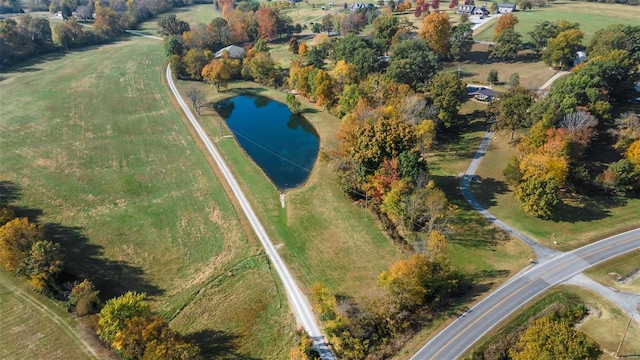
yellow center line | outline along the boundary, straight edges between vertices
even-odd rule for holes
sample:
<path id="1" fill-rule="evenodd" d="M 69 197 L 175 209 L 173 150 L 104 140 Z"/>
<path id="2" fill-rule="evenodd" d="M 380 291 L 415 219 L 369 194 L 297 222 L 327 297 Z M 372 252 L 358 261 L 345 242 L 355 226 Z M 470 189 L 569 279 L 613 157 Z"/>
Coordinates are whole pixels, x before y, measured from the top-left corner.
<path id="1" fill-rule="evenodd" d="M 602 252 L 618 245 L 620 245 L 637 240 L 632 238 L 628 240 L 612 245 L 592 251 L 582 256 L 575 255 L 575 258 L 567 262 L 562 263 L 559 267 L 550 270 L 540 275 L 529 282 L 527 286 L 521 288 L 507 296 L 484 313 L 470 324 L 468 325 L 454 337 L 443 346 L 441 347 L 439 351 L 430 358 L 434 359 L 453 342 L 467 331 L 471 327 L 490 313 L 496 308 L 515 295 L 525 289 L 530 285 L 552 273 L 557 272 L 561 269 L 570 265 L 580 260 L 587 261 L 583 258 Z"/>

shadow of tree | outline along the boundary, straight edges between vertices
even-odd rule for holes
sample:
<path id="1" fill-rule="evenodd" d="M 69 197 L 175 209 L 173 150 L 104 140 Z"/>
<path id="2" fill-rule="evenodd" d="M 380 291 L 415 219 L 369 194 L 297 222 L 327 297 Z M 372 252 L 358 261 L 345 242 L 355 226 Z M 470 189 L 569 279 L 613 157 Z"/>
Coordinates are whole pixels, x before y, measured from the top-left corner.
<path id="1" fill-rule="evenodd" d="M 205 329 L 187 336 L 187 339 L 199 345 L 201 349 L 205 359 L 218 359 L 241 360 L 257 360 L 259 359 L 237 353 L 238 352 L 234 343 L 238 338 L 238 336 L 222 331 L 210 329 Z"/>
<path id="2" fill-rule="evenodd" d="M 102 298 L 107 299 L 120 295 L 128 291 L 144 292 L 151 296 L 162 295 L 163 290 L 147 282 L 142 269 L 131 265 L 125 262 L 111 260 L 104 257 L 104 251 L 101 246 L 90 243 L 88 238 L 82 234 L 82 228 L 65 226 L 58 223 L 45 223 L 43 227 L 46 238 L 61 245 L 66 265 L 76 277 L 90 279 L 99 290 Z"/>
<path id="3" fill-rule="evenodd" d="M 14 182 L 10 181 L 0 181 L 0 206 L 5 206 L 15 201 L 20 198 L 21 194 L 20 190 Z"/>
<path id="4" fill-rule="evenodd" d="M 485 207 L 491 207 L 497 205 L 496 195 L 501 195 L 507 193 L 509 189 L 506 183 L 502 181 L 497 180 L 493 178 L 487 178 L 481 179 L 480 177 L 476 176 L 477 181 L 472 181 L 471 185 L 471 189 L 472 193 L 477 200 Z"/>

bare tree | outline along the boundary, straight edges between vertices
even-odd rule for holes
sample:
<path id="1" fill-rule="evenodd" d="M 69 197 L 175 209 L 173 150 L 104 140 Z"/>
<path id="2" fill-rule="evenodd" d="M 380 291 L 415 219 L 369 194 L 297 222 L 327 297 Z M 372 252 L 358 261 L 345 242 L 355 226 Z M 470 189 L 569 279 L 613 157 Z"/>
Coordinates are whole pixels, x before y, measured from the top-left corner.
<path id="1" fill-rule="evenodd" d="M 200 89 L 194 85 L 192 85 L 186 88 L 185 94 L 191 102 L 192 107 L 198 115 L 201 115 L 200 110 L 204 106 L 206 101 L 204 96 Z"/>
<path id="2" fill-rule="evenodd" d="M 404 98 L 401 107 L 402 120 L 411 124 L 416 125 L 425 119 L 425 113 L 426 103 L 425 99 L 421 96 L 417 95 L 412 95 Z"/>
<path id="3" fill-rule="evenodd" d="M 591 130 L 599 123 L 596 117 L 585 111 L 578 111 L 567 115 L 564 118 L 560 123 L 560 127 L 564 128 L 573 133 L 586 130 Z"/>

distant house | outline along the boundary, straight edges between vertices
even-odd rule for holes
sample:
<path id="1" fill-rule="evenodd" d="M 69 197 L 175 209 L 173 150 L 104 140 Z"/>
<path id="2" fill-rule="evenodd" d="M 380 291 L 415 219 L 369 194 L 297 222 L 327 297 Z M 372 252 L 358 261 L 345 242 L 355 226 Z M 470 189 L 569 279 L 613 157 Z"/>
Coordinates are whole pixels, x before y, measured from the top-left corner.
<path id="1" fill-rule="evenodd" d="M 477 7 L 473 5 L 459 5 L 456 11 L 457 14 L 479 15 L 485 15 L 485 16 L 489 14 L 489 12 L 486 8 L 482 7 Z"/>
<path id="2" fill-rule="evenodd" d="M 467 92 L 469 97 L 482 101 L 491 101 L 498 98 L 499 93 L 489 88 L 484 87 L 480 86 L 481 87 L 475 86 L 467 86 Z"/>
<path id="3" fill-rule="evenodd" d="M 472 12 L 473 15 L 479 15 L 484 16 L 489 15 L 489 11 L 486 8 L 482 7 L 475 7 Z"/>
<path id="4" fill-rule="evenodd" d="M 228 51 L 229 55 L 230 58 L 235 59 L 243 59 L 245 56 L 245 49 L 241 47 L 235 45 L 231 45 L 217 51 L 215 54 L 215 58 L 219 58 L 223 56 L 224 51 Z"/>
<path id="5" fill-rule="evenodd" d="M 475 6 L 471 5 L 460 5 L 456 11 L 457 14 L 471 14 L 472 12 L 475 8 Z"/>
<path id="6" fill-rule="evenodd" d="M 497 12 L 498 14 L 511 13 L 516 11 L 516 4 L 514 3 L 502 3 L 504 4 L 499 4 L 498 7 Z"/>

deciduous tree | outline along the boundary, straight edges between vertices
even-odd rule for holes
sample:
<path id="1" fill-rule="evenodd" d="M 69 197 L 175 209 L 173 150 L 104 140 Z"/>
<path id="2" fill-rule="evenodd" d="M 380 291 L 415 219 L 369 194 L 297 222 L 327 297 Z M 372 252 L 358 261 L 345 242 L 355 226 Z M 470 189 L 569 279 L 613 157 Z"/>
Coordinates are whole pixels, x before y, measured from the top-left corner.
<path id="1" fill-rule="evenodd" d="M 474 42 L 473 37 L 472 23 L 468 22 L 465 22 L 453 27 L 451 32 L 449 56 L 452 60 L 457 61 L 466 60 L 471 51 Z"/>
<path id="2" fill-rule="evenodd" d="M 220 87 L 227 88 L 228 82 L 231 78 L 231 70 L 229 65 L 225 61 L 219 60 L 213 60 L 203 68 L 202 73 L 202 77 L 204 81 L 212 85 L 219 91 Z"/>
<path id="3" fill-rule="evenodd" d="M 445 58 L 449 53 L 450 46 L 451 26 L 447 14 L 444 12 L 433 12 L 424 18 L 420 30 L 419 35 L 424 38 L 431 48 L 438 54 L 440 58 Z"/>
<path id="4" fill-rule="evenodd" d="M 202 92 L 196 85 L 192 85 L 187 87 L 185 91 L 185 95 L 187 96 L 191 103 L 192 107 L 196 112 L 199 116 L 201 108 L 204 106 L 206 100 Z"/>
<path id="5" fill-rule="evenodd" d="M 255 16 L 257 21 L 258 29 L 258 34 L 260 38 L 265 41 L 269 41 L 274 38 L 277 33 L 276 17 L 273 10 L 269 8 L 261 8 L 255 12 Z"/>
<path id="6" fill-rule="evenodd" d="M 158 21 L 159 30 L 157 31 L 164 36 L 181 35 L 185 32 L 191 30 L 188 22 L 178 19 L 175 14 L 166 14 L 161 17 Z"/>
<path id="7" fill-rule="evenodd" d="M 573 66 L 573 61 L 576 53 L 580 48 L 584 34 L 578 29 L 570 29 L 561 32 L 555 37 L 548 40 L 546 49 L 542 52 L 542 59 L 548 66 L 557 66 L 561 68 L 569 68 Z"/>
<path id="8" fill-rule="evenodd" d="M 31 248 L 29 256 L 25 262 L 26 272 L 30 282 L 37 290 L 42 291 L 49 285 L 53 285 L 54 279 L 62 270 L 63 264 L 61 249 L 59 244 L 46 240 L 42 240 L 34 243 Z"/>
<path id="9" fill-rule="evenodd" d="M 0 264 L 5 270 L 22 274 L 26 274 L 26 260 L 28 259 L 32 247 L 36 242 L 44 240 L 42 230 L 35 225 L 29 222 L 27 218 L 17 218 L 8 222 L 0 228 Z"/>
<path id="10" fill-rule="evenodd" d="M 521 49 L 522 45 L 521 35 L 518 33 L 511 29 L 504 29 L 500 34 L 496 36 L 495 41 L 495 45 L 491 48 L 490 58 L 495 58 L 505 60 L 512 60 L 516 58 L 519 50 Z M 504 15 L 499 18 L 501 19 Z"/>
<path id="11" fill-rule="evenodd" d="M 515 195 L 523 208 L 526 212 L 544 219 L 548 219 L 552 217 L 554 209 L 559 202 L 558 193 L 558 182 L 552 177 L 544 177 L 532 176 L 520 183 L 516 190 Z"/>
<path id="12" fill-rule="evenodd" d="M 466 84 L 459 79 L 455 73 L 440 73 L 432 80 L 428 90 L 428 96 L 432 99 L 433 103 L 438 110 L 438 118 L 441 124 L 448 128 L 457 125 L 459 117 L 458 113 L 461 105 L 466 101 L 468 97 L 466 89 Z"/>
<path id="13" fill-rule="evenodd" d="M 440 66 L 437 56 L 422 39 L 413 39 L 407 40 L 395 45 L 391 49 L 391 54 L 386 74 L 389 78 L 398 83 L 406 84 L 415 89 L 420 85 L 429 81 L 436 73 Z"/>
<path id="14" fill-rule="evenodd" d="M 552 320 L 550 316 L 545 316 L 533 322 L 526 330 L 518 342 L 516 349 L 512 349 L 509 353 L 513 360 L 535 360 L 558 359 L 572 359 L 595 360 L 599 358 L 602 352 L 597 343 L 590 339 L 583 333 L 578 331 L 571 327 L 565 322 Z"/>
<path id="15" fill-rule="evenodd" d="M 514 30 L 515 26 L 519 22 L 516 16 L 511 13 L 501 15 L 498 19 L 494 29 L 494 38 L 496 42 L 498 37 L 506 29 Z"/>
<path id="16" fill-rule="evenodd" d="M 534 100 L 534 92 L 519 86 L 516 86 L 509 89 L 506 93 L 502 95 L 501 99 L 495 102 L 492 107 L 496 120 L 495 129 L 507 129 L 511 130 L 511 139 L 513 139 L 515 132 L 519 129 L 524 128 L 530 125 L 530 121 L 528 111 Z"/>
<path id="17" fill-rule="evenodd" d="M 127 320 L 137 317 L 148 318 L 151 313 L 149 304 L 145 300 L 147 295 L 134 292 L 128 292 L 123 295 L 109 300 L 102 309 L 99 316 L 97 333 L 100 338 L 108 344 L 113 345 L 116 339 L 117 334 L 125 329 Z"/>
<path id="18" fill-rule="evenodd" d="M 554 38 L 559 34 L 560 30 L 557 24 L 549 21 L 543 21 L 537 23 L 529 34 L 530 35 L 534 50 L 537 54 L 541 54 L 546 47 L 549 39 Z"/>
<path id="19" fill-rule="evenodd" d="M 81 282 L 76 284 L 69 295 L 69 303 L 76 315 L 83 316 L 93 314 L 99 310 L 100 301 L 99 300 L 99 291 L 95 290 L 93 283 L 86 279 Z"/>

